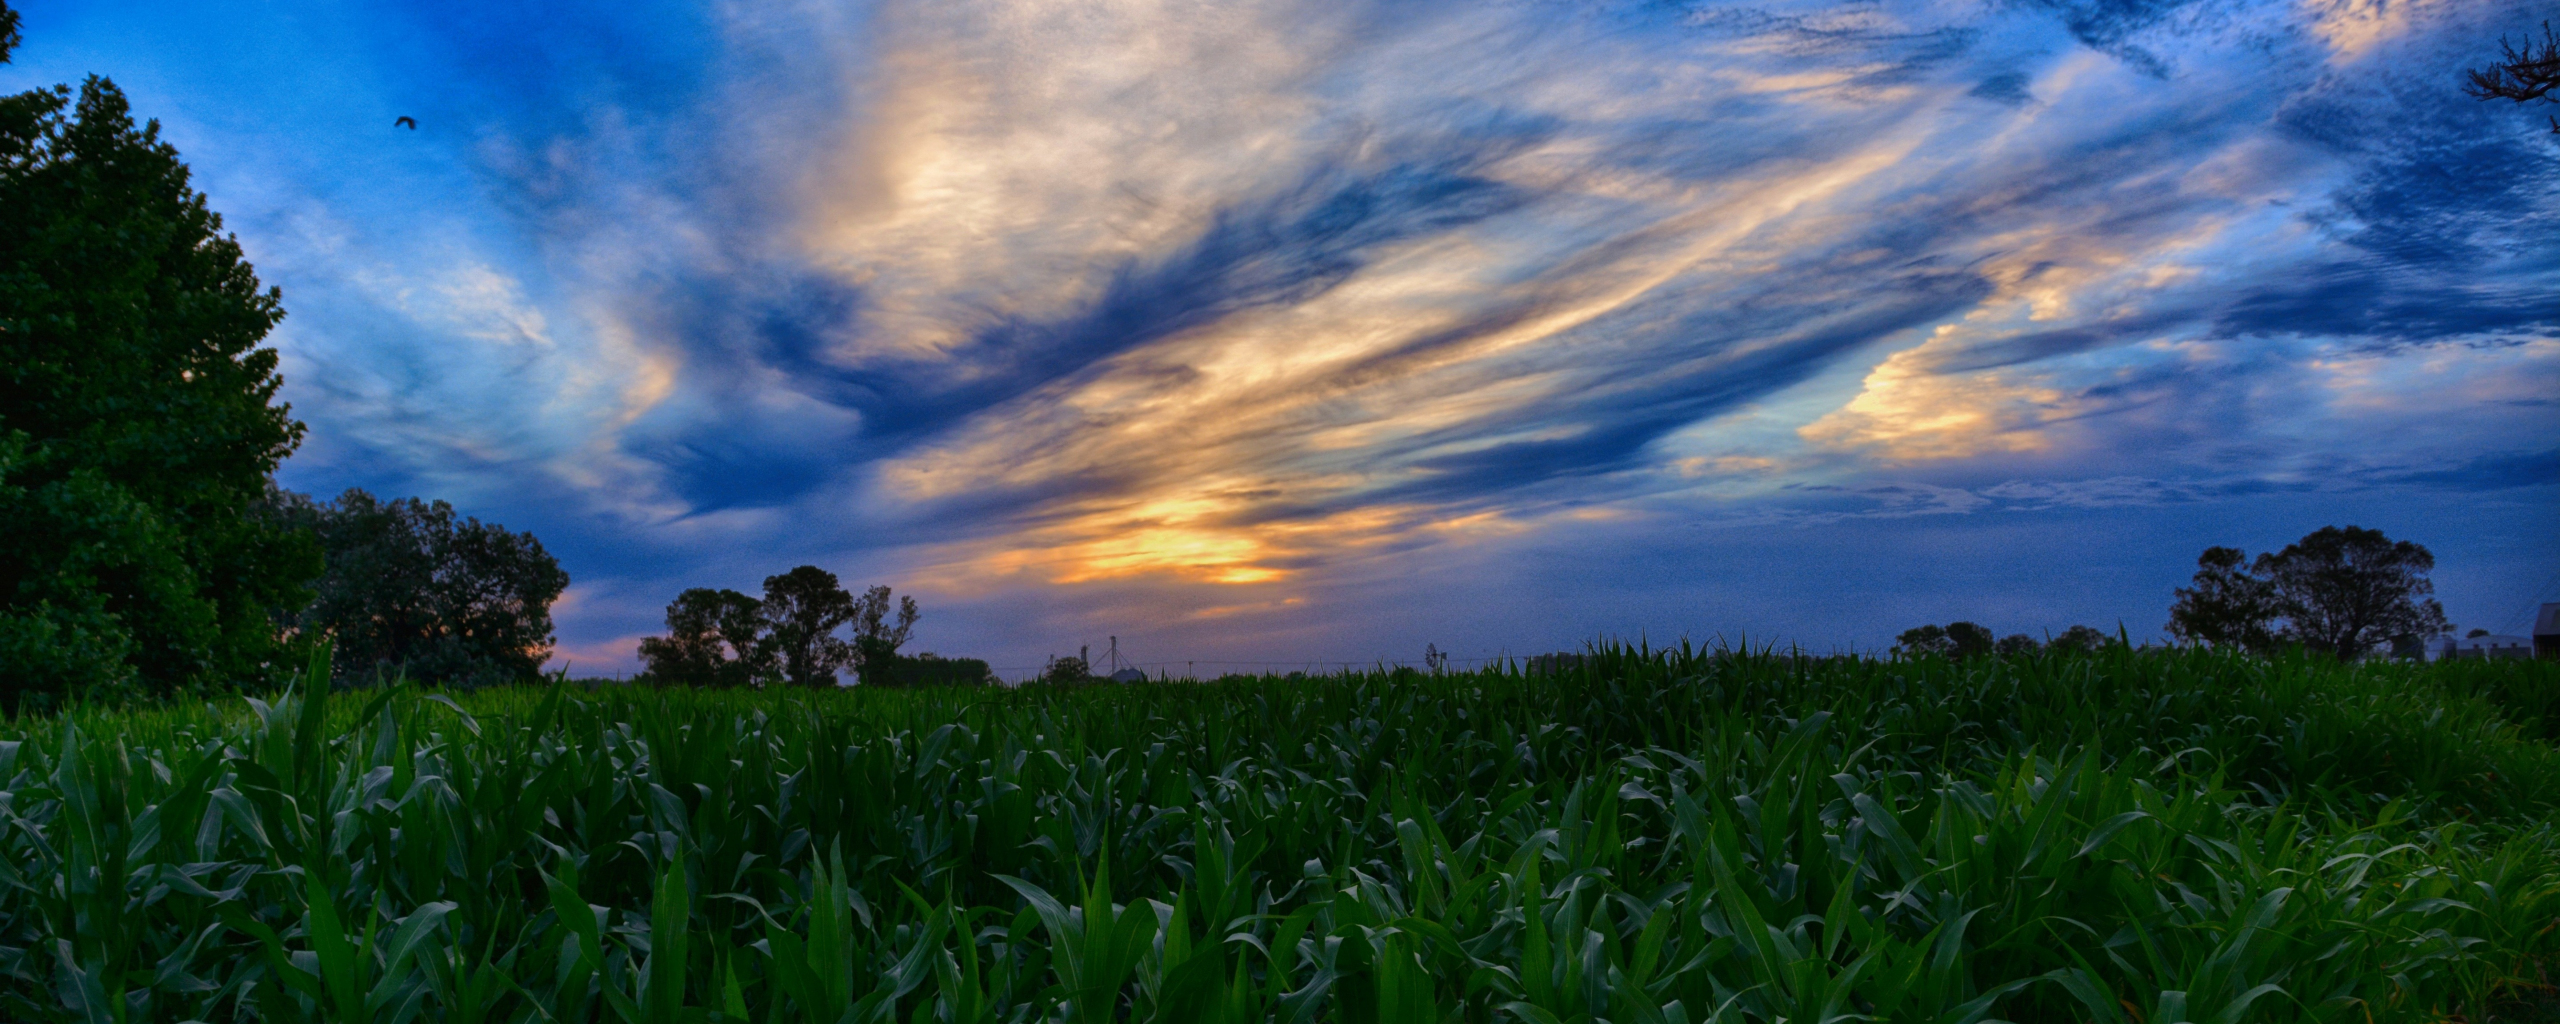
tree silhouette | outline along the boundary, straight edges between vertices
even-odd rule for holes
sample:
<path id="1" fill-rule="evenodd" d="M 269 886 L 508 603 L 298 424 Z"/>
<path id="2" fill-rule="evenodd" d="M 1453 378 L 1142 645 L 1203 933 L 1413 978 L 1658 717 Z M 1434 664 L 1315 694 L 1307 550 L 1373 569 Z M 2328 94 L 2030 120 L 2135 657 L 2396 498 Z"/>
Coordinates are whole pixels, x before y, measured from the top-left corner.
<path id="1" fill-rule="evenodd" d="M 2394 542 L 2375 529 L 2325 527 L 2272 555 L 2261 555 L 2256 569 L 2267 580 L 2289 622 L 2287 635 L 2308 647 L 2350 661 L 2397 638 L 2433 636 L 2448 628 L 2426 573 L 2434 567 L 2431 553 L 2421 545 L 2406 541 Z"/>
<path id="2" fill-rule="evenodd" d="M 1943 627 L 1932 624 L 1913 628 L 1898 635 L 1895 650 L 1908 656 L 1936 655 L 1942 657 L 1960 659 L 1991 653 L 1999 649 L 1999 643 L 1994 633 L 1986 627 L 1966 621 L 1955 621 Z"/>
<path id="3" fill-rule="evenodd" d="M 2277 552 L 2261 554 L 2252 564 L 2238 548 L 2212 547 L 2202 554 L 2192 588 L 2179 588 L 2167 628 L 2172 635 L 2193 642 L 2260 652 L 2287 640 L 2347 661 L 2395 641 L 2433 636 L 2448 629 L 2427 574 L 2433 567 L 2432 555 L 2422 545 L 2393 541 L 2378 530 L 2330 525 Z"/>
<path id="4" fill-rule="evenodd" d="M 638 650 L 651 676 L 663 683 L 692 686 L 737 687 L 759 684 L 774 676 L 774 652 L 767 641 L 761 601 L 729 589 L 694 588 L 684 591 L 666 610 L 667 636 L 642 639 Z"/>
<path id="5" fill-rule="evenodd" d="M 2058 652 L 2067 651 L 2085 652 L 2094 651 L 2104 646 L 2111 639 L 2105 633 L 2084 624 L 2075 624 L 2049 640 L 2045 645 L 2047 649 Z"/>
<path id="6" fill-rule="evenodd" d="M 854 665 L 863 685 L 897 685 L 900 678 L 897 651 L 908 639 L 919 614 L 917 603 L 912 596 L 897 599 L 895 618 L 891 620 L 892 590 L 889 586 L 874 586 L 855 602 L 856 612 L 853 621 Z"/>
<path id="7" fill-rule="evenodd" d="M 837 672 L 853 663 L 855 647 L 835 632 L 855 619 L 858 606 L 833 573 L 806 565 L 764 580 L 764 597 L 760 609 L 766 636 L 783 680 L 794 686 L 827 687 L 837 685 Z"/>
<path id="8" fill-rule="evenodd" d="M 2549 22 L 2543 22 L 2539 47 L 2528 33 L 2519 45 L 2500 37 L 2501 61 L 2488 67 L 2469 70 L 2465 92 L 2479 99 L 2506 99 L 2521 104 L 2535 101 L 2560 103 L 2560 46 L 2560 33 L 2556 33 Z M 2560 118 L 2551 118 L 2552 131 L 2560 135 Z"/>
<path id="9" fill-rule="evenodd" d="M 2201 554 L 2191 588 L 2177 588 L 2166 631 L 2174 637 L 2196 644 L 2258 652 L 2270 650 L 2277 643 L 2276 621 L 2283 613 L 2270 584 L 2250 571 L 2244 551 L 2216 545 Z"/>
<path id="10" fill-rule="evenodd" d="M 335 676 L 350 683 L 396 673 L 447 684 L 480 685 L 527 680 L 537 676 L 554 643 L 550 607 L 570 582 L 567 575 L 533 535 L 460 515 L 448 502 L 414 499 L 381 500 L 360 489 L 350 489 L 333 502 L 317 503 L 298 493 L 276 491 L 268 498 L 274 517 L 317 538 L 327 564 L 312 604 L 287 619 L 303 635 L 333 639 Z"/>

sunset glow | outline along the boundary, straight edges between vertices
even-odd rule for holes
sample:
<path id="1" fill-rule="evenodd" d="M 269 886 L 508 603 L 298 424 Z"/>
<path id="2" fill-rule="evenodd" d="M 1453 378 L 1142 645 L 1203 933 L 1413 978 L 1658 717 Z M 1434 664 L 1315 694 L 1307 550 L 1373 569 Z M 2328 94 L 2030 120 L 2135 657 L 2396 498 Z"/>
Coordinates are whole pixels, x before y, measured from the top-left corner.
<path id="1" fill-rule="evenodd" d="M 628 670 L 631 646 L 684 586 L 743 587 L 803 562 L 920 593 L 926 644 L 1018 666 L 1113 634 L 1159 657 L 1413 658 L 1427 641 L 1478 656 L 1568 647 L 1598 635 L 1745 635 L 1818 646 L 1878 646 L 1900 625 L 1974 614 L 2026 632 L 2084 622 L 2146 634 L 2206 543 L 2265 548 L 2331 522 L 2361 522 L 2432 546 L 2454 620 L 2495 629 L 2560 563 L 2560 155 L 2534 112 L 2462 97 L 2459 73 L 2532 18 L 2529 4 L 2372 0 L 1404 5 L 1143 0 L 879 2 L 823 7 L 683 3 L 399 6 L 361 15 L 295 2 L 218 15 L 178 4 L 34 5 L 6 88 L 110 74 L 164 127 L 292 315 L 273 338 L 309 441 L 281 475 L 288 487 L 430 495 L 544 538 L 574 579 L 561 639 L 582 671 Z M 2082 543 L 2128 545 L 2097 564 Z"/>

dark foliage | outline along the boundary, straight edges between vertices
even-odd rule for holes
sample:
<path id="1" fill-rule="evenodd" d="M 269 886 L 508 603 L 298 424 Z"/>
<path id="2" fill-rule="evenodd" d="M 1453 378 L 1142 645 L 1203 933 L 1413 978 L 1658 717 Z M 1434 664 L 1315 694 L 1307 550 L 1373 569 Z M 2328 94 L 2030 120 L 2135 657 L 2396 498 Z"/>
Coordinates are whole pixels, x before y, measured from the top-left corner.
<path id="1" fill-rule="evenodd" d="M 1052 684 L 1075 684 L 1094 681 L 1088 661 L 1083 656 L 1067 656 L 1049 659 L 1037 681 Z"/>
<path id="2" fill-rule="evenodd" d="M 2107 644 L 2110 639 L 2105 633 L 2086 625 L 2075 624 L 2060 634 L 2051 638 L 2046 645 L 2047 649 L 2058 652 L 2094 652 Z"/>
<path id="3" fill-rule="evenodd" d="M 1897 637 L 1896 653 L 1914 657 L 1929 655 L 1951 658 L 1969 658 L 2001 650 L 2000 643 L 1989 628 L 1966 621 L 1956 621 L 1942 627 L 1932 624 L 1905 631 Z"/>
<path id="4" fill-rule="evenodd" d="M 853 621 L 854 665 L 864 685 L 906 685 L 895 680 L 904 678 L 905 669 L 898 666 L 897 649 L 907 641 L 919 616 L 918 606 L 912 596 L 897 599 L 895 617 L 891 619 L 892 589 L 886 586 L 874 586 L 856 602 L 856 614 Z M 875 669 L 875 664 L 888 670 Z"/>
<path id="5" fill-rule="evenodd" d="M 257 346 L 283 315 L 278 293 L 261 285 L 155 124 L 135 126 L 124 95 L 110 82 L 93 76 L 74 99 L 66 86 L 0 97 L 0 518 L 10 533 L 0 552 L 0 703 L 47 702 L 68 694 L 171 693 L 270 680 L 294 659 L 275 628 L 277 610 L 301 606 L 320 564 L 316 548 L 253 514 L 272 471 L 297 445 L 303 430 L 276 401 L 276 354 Z M 17 42 L 16 16 L 0 9 L 0 57 Z"/>
<path id="6" fill-rule="evenodd" d="M 2286 635 L 2312 649 L 2348 661 L 2396 638 L 2433 636 L 2449 628 L 2426 574 L 2434 567 L 2431 553 L 2424 547 L 2408 541 L 2393 542 L 2378 530 L 2323 527 L 2277 553 L 2260 557 L 2256 569 L 2269 583 L 2289 623 Z"/>
<path id="7" fill-rule="evenodd" d="M 765 625 L 765 638 L 775 657 L 783 681 L 796 686 L 827 687 L 837 686 L 837 672 L 855 662 L 854 644 L 836 635 L 836 631 L 854 620 L 858 610 L 855 601 L 832 573 L 806 565 L 764 580 L 765 595 L 761 610 Z"/>
<path id="8" fill-rule="evenodd" d="M 2107 644 L 2111 638 L 2087 625 L 2074 625 L 2044 643 L 2023 632 L 1996 639 L 1990 628 L 1970 622 L 1958 621 L 1943 626 L 1925 625 L 1899 633 L 1893 652 L 1906 657 L 1934 656 L 1951 659 L 1966 659 L 1988 654 L 2003 657 L 2029 656 L 2043 652 L 2064 653 L 2083 653 L 2095 651 Z"/>
<path id="9" fill-rule="evenodd" d="M 996 679 L 987 661 L 968 658 L 947 658 L 928 652 L 911 657 L 892 654 L 864 662 L 861 679 L 863 685 L 907 688 L 933 686 L 975 686 L 991 684 Z"/>
<path id="10" fill-rule="evenodd" d="M 761 684 L 774 677 L 775 653 L 766 641 L 761 601 L 729 589 L 693 588 L 682 593 L 666 610 L 667 636 L 642 639 L 638 650 L 650 677 L 663 684 L 705 687 L 737 687 Z"/>
<path id="11" fill-rule="evenodd" d="M 2393 541 L 2376 529 L 2323 527 L 2276 553 L 2264 553 L 2251 563 L 2239 549 L 2215 547 L 2203 552 L 2192 588 L 2178 588 L 2167 629 L 2173 635 L 2193 643 L 2263 652 L 2288 641 L 2348 661 L 2388 645 L 2436 635 L 2449 629 L 2426 574 L 2433 569 L 2432 555 L 2421 544 Z"/>
<path id="12" fill-rule="evenodd" d="M 782 683 L 811 687 L 834 687 L 840 671 L 852 667 L 864 685 L 897 686 L 982 682 L 988 676 L 985 663 L 968 659 L 902 658 L 895 652 L 910 636 L 919 612 L 913 597 L 894 599 L 888 586 L 874 586 L 858 599 L 844 589 L 835 575 L 812 565 L 765 579 L 762 601 L 734 591 L 697 588 L 684 592 L 667 610 L 668 636 L 644 638 L 639 648 L 650 678 L 667 685 L 727 687 Z M 974 673 L 959 666 L 976 665 Z"/>
<path id="13" fill-rule="evenodd" d="M 330 638 L 335 646 L 334 673 L 341 682 L 362 682 L 391 674 L 448 685 L 473 686 L 535 679 L 554 642 L 550 608 L 570 579 L 534 536 L 458 515 L 449 503 L 411 498 L 385 501 L 353 488 L 332 502 L 316 503 L 301 495 L 277 491 L 272 505 L 276 519 L 317 536 L 327 561 L 316 601 L 289 621 L 301 635 Z"/>
<path id="14" fill-rule="evenodd" d="M 2276 622 L 2282 611 L 2268 582 L 2250 571 L 2244 551 L 2216 545 L 2201 554 L 2191 588 L 2177 588 L 2166 632 L 2178 639 L 2207 646 L 2263 652 L 2277 644 Z"/>

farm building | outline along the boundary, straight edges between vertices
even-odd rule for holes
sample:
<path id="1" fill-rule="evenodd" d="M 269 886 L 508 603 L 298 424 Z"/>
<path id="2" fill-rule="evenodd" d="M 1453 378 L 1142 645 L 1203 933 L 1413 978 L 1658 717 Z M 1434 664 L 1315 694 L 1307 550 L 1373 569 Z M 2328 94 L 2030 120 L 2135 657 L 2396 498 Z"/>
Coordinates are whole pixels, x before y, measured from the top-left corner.
<path id="1" fill-rule="evenodd" d="M 2527 637 L 2491 634 L 2465 638 L 2444 638 L 2438 650 L 2438 658 L 2508 658 L 2521 659 L 2533 657 L 2536 645 L 2534 640 Z"/>

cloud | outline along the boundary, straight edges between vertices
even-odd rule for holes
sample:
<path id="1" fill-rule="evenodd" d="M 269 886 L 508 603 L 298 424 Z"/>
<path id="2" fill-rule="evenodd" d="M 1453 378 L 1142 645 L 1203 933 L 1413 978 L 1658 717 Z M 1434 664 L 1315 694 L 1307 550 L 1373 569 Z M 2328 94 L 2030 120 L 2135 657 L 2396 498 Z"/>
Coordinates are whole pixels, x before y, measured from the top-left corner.
<path id="1" fill-rule="evenodd" d="M 288 294 L 287 393 L 315 430 L 289 481 L 435 493 L 560 542 L 597 598 L 566 619 L 584 658 L 650 627 L 661 592 L 825 559 L 1010 608 L 1082 593 L 1279 635 L 1322 621 L 1328 587 L 1589 531 L 1689 522 L 1734 529 L 2199 507 L 2255 494 L 2529 487 L 2560 374 L 2560 167 L 2513 113 L 2452 91 L 2490 23 L 2526 10 L 2351 0 L 1494 5 L 1247 2 L 1204 15 L 1170 2 L 889 1 L 832 8 L 595 6 L 457 19 L 396 12 L 349 30 L 381 93 L 311 99 L 349 123 L 397 97 L 429 125 L 395 161 L 370 140 L 259 167 L 243 239 Z"/>

